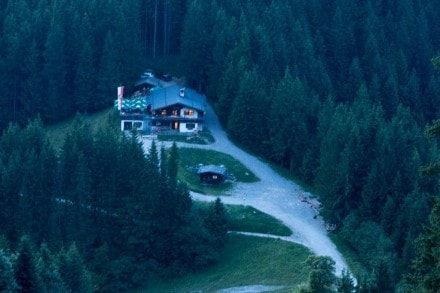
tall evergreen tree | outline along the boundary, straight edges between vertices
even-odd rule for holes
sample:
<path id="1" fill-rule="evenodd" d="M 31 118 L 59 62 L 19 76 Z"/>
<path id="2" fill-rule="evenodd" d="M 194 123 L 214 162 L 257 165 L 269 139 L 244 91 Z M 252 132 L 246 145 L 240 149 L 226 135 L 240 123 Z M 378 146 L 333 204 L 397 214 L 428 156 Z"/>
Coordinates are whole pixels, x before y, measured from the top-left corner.
<path id="1" fill-rule="evenodd" d="M 117 52 L 114 45 L 115 41 L 113 35 L 110 31 L 106 33 L 105 42 L 100 63 L 99 70 L 97 78 L 97 90 L 95 98 L 93 102 L 93 108 L 100 109 L 111 104 L 116 96 L 116 90 L 122 81 L 121 77 L 121 66 L 118 62 L 117 57 Z"/>
<path id="2" fill-rule="evenodd" d="M 195 0 L 190 2 L 185 20 L 182 36 L 182 42 L 181 49 L 184 71 L 190 85 L 195 86 L 197 90 L 204 91 L 206 87 L 206 83 L 208 76 L 209 65 L 212 58 L 210 53 L 212 49 L 212 40 L 213 36 L 211 33 L 213 25 L 214 13 L 215 12 L 211 7 L 211 2 Z"/>
<path id="3" fill-rule="evenodd" d="M 323 293 L 324 292 L 332 292 L 332 286 L 336 283 L 335 270 L 335 262 L 329 257 L 315 256 L 311 256 L 306 260 L 306 264 L 310 269 L 309 278 L 308 280 L 309 292 Z"/>
<path id="4" fill-rule="evenodd" d="M 69 248 L 67 251 L 63 250 L 59 253 L 58 258 L 60 274 L 63 281 L 68 289 L 73 292 L 80 292 L 82 293 L 93 292 L 93 283 L 92 285 L 90 274 L 86 267 L 85 267 L 83 258 L 80 254 L 75 244 L 74 243 L 69 246 Z"/>
<path id="5" fill-rule="evenodd" d="M 240 82 L 237 94 L 232 105 L 232 109 L 228 123 L 228 130 L 233 138 L 247 145 L 256 151 L 262 151 L 263 145 L 257 145 L 256 142 L 264 138 L 267 132 L 266 112 L 264 108 L 260 106 L 267 103 L 265 92 L 258 86 L 262 83 L 263 79 L 256 69 L 245 72 Z"/>
<path id="6" fill-rule="evenodd" d="M 20 241 L 20 246 L 18 252 L 19 253 L 15 267 L 15 277 L 18 287 L 19 287 L 18 292 L 41 292 L 42 287 L 41 281 L 39 277 L 34 256 L 34 250 L 32 247 L 31 241 L 28 236 L 23 236 Z"/>
<path id="7" fill-rule="evenodd" d="M 59 273 L 58 265 L 55 258 L 52 254 L 48 247 L 46 243 L 42 243 L 38 252 L 36 262 L 36 266 L 44 288 L 44 292 L 52 293 L 63 292 L 68 292 L 63 282 Z"/>
<path id="8" fill-rule="evenodd" d="M 306 126 L 306 118 L 305 113 L 307 96 L 301 81 L 297 78 L 293 78 L 287 69 L 285 75 L 275 90 L 270 116 L 270 120 L 275 127 L 269 129 L 272 148 L 272 156 L 274 160 L 292 171 L 298 170 L 301 165 L 303 156 L 307 145 L 308 137 Z"/>
<path id="9" fill-rule="evenodd" d="M 1 82 L 2 88 L 8 89 L 8 93 L 6 96 L 2 95 L 1 99 L 5 106 L 3 115 L 7 116 L 5 126 L 10 121 L 22 123 L 26 121 L 26 117 L 23 112 L 23 107 L 27 102 L 23 92 L 23 79 L 27 77 L 24 63 L 25 59 L 23 57 L 28 55 L 30 46 L 32 42 L 31 35 L 31 12 L 27 1 L 22 0 L 18 1 L 7 1 L 7 6 L 5 10 L 5 17 L 2 19 L 3 23 L 3 30 L 2 35 L 3 42 L 2 57 L 3 61 L 1 70 L 5 75 Z"/>
<path id="10" fill-rule="evenodd" d="M 440 273 L 439 269 L 440 259 L 439 249 L 440 237 L 440 233 L 439 229 L 440 225 L 440 201 L 436 197 L 429 219 L 429 224 L 417 240 L 416 247 L 417 254 L 413 264 L 413 271 L 409 278 L 409 280 L 414 292 L 436 292 L 440 286 Z"/>
<path id="11" fill-rule="evenodd" d="M 18 288 L 16 283 L 15 281 L 14 272 L 10 258 L 6 254 L 3 249 L 0 249 L 0 291 L 3 292 L 15 292 Z"/>
<path id="12" fill-rule="evenodd" d="M 87 113 L 88 110 L 93 109 L 95 103 L 94 103 L 96 91 L 95 92 L 96 78 L 97 72 L 92 53 L 93 53 L 89 42 L 86 41 L 83 46 L 83 48 L 80 57 L 75 79 L 76 87 L 75 102 L 76 108 L 80 111 Z"/>
<path id="13" fill-rule="evenodd" d="M 211 234 L 214 240 L 214 246 L 218 248 L 222 247 L 226 240 L 227 230 L 227 213 L 225 208 L 220 199 L 221 198 L 217 198 L 211 205 L 204 221 L 205 226 L 210 234 Z"/>
<path id="14" fill-rule="evenodd" d="M 71 93 L 67 91 L 66 82 L 67 67 L 65 61 L 63 37 L 63 29 L 59 23 L 55 22 L 51 25 L 46 44 L 46 49 L 44 54 L 45 62 L 44 74 L 45 78 L 44 82 L 46 91 L 45 94 L 47 98 L 46 107 L 44 113 L 44 117 L 51 121 L 56 121 L 66 116 L 72 104 Z"/>
<path id="15" fill-rule="evenodd" d="M 436 292 L 440 286 L 440 273 L 439 269 L 440 259 L 439 249 L 440 237 L 440 233 L 439 229 L 440 225 L 440 201 L 437 196 L 433 198 L 434 203 L 429 218 L 429 222 L 424 231 L 418 238 L 416 244 L 416 256 L 413 262 L 412 271 L 408 278 L 411 290 L 421 292 Z M 425 133 L 426 137 L 430 138 L 439 137 L 439 123 L 437 119 L 433 124 L 426 128 Z M 422 173 L 428 175 L 439 174 L 438 162 L 433 162 L 431 165 L 420 168 Z"/>

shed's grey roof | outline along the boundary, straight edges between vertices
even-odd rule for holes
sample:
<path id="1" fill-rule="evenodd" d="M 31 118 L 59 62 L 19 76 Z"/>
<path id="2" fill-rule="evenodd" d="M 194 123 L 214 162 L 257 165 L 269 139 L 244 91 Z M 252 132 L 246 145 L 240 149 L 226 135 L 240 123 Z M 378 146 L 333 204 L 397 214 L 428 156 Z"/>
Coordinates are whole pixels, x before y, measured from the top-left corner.
<path id="1" fill-rule="evenodd" d="M 197 109 L 195 110 L 205 111 L 206 101 L 206 97 L 203 95 L 198 93 L 194 90 L 189 88 L 184 88 L 179 85 L 174 85 L 167 87 L 157 89 L 151 92 L 150 101 L 152 111 L 153 110 L 161 109 L 169 106 L 178 104 L 192 108 Z M 184 93 L 183 97 L 179 94 L 182 88 L 184 89 Z"/>
<path id="2" fill-rule="evenodd" d="M 226 168 L 223 166 L 211 165 L 208 165 L 200 167 L 197 173 L 199 174 L 204 173 L 213 173 L 223 175 L 223 176 L 226 175 Z"/>

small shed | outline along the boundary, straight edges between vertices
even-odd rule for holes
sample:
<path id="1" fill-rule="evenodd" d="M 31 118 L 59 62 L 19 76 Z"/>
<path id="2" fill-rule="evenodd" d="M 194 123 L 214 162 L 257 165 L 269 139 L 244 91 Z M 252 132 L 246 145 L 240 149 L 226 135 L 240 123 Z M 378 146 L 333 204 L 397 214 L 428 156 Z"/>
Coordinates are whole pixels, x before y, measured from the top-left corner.
<path id="1" fill-rule="evenodd" d="M 226 168 L 223 166 L 211 165 L 207 165 L 199 168 L 198 173 L 200 177 L 200 183 L 209 184 L 219 184 L 223 182 L 225 178 L 226 174 Z"/>

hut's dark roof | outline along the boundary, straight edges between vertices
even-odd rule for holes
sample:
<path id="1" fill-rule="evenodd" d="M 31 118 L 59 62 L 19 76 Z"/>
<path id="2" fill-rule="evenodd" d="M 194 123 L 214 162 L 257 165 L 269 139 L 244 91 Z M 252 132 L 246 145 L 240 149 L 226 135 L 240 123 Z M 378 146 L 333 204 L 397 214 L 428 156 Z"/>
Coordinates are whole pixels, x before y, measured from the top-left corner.
<path id="1" fill-rule="evenodd" d="M 151 109 L 154 110 L 164 108 L 169 106 L 178 104 L 196 109 L 204 112 L 206 103 L 206 97 L 203 95 L 198 93 L 194 90 L 189 88 L 184 88 L 184 97 L 180 96 L 180 91 L 182 87 L 178 85 L 171 86 L 157 89 L 151 92 L 150 102 L 151 104 Z"/>
<path id="2" fill-rule="evenodd" d="M 210 165 L 206 165 L 201 167 L 200 167 L 197 173 L 199 174 L 206 173 L 212 173 L 219 174 L 223 176 L 227 175 L 226 174 L 226 169 L 224 166 Z"/>

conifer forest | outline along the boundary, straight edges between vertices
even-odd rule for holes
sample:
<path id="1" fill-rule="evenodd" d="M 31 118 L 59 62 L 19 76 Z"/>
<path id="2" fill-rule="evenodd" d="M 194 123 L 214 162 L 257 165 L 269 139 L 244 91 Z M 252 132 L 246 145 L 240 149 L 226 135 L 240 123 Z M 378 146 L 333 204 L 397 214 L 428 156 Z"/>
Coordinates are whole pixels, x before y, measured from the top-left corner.
<path id="1" fill-rule="evenodd" d="M 142 285 L 151 278 L 183 274 L 209 266 L 217 261 L 226 236 L 224 208 L 217 200 L 205 214 L 194 208 L 187 187 L 176 179 L 178 153 L 175 145 L 168 151 L 154 145 L 146 156 L 137 139 L 124 137 L 107 122 L 95 132 L 78 115 L 112 107 L 118 85 L 131 86 L 149 61 L 171 58 L 190 87 L 205 93 L 229 136 L 239 145 L 285 169 L 296 179 L 312 189 L 322 203 L 321 216 L 337 228 L 334 232 L 353 250 L 370 274 L 358 277 L 360 292 L 438 292 L 440 285 L 440 215 L 439 164 L 440 71 L 440 0 L 135 0 L 0 0 L 0 248 L 0 292 L 118 292 Z M 43 127 L 75 116 L 74 126 L 58 150 L 47 141 Z"/>

